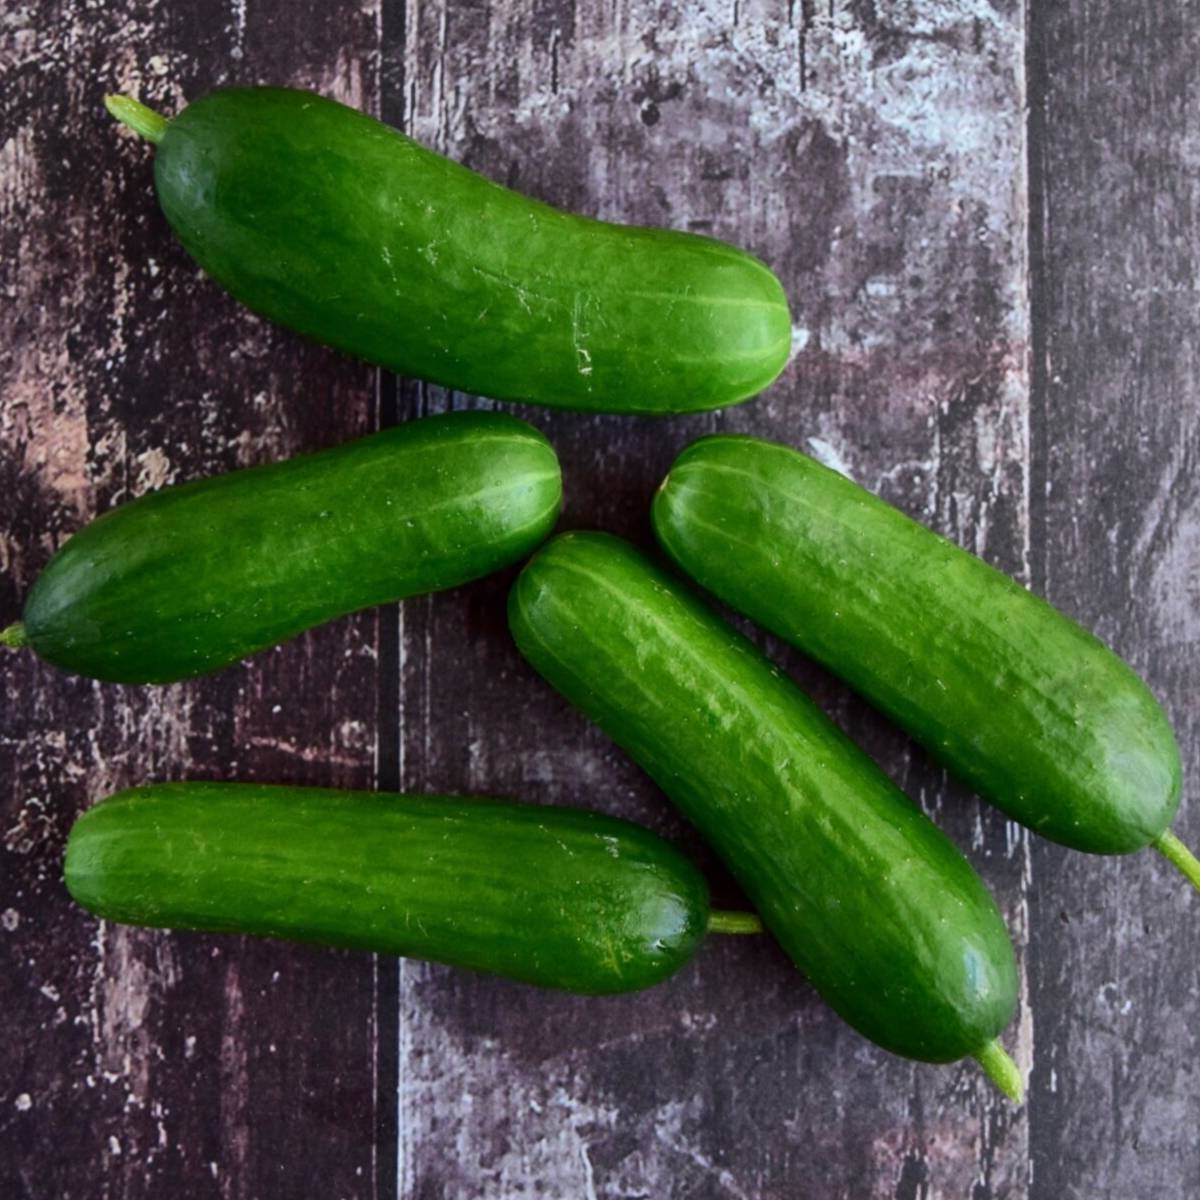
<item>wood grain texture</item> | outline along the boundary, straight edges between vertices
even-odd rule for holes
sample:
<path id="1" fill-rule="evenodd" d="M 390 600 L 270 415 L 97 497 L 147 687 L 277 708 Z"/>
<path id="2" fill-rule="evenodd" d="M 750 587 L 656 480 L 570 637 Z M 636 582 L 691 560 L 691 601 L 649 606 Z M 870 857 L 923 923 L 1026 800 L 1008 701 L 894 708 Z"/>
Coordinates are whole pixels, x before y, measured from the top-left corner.
<path id="1" fill-rule="evenodd" d="M 1043 236 L 1038 276 L 1040 450 L 1037 463 L 1038 581 L 1052 600 L 1094 629 L 1143 674 L 1172 717 L 1183 750 L 1185 798 L 1175 830 L 1194 846 L 1200 841 L 1195 781 L 1200 773 L 1200 726 L 1194 695 L 1200 672 L 1200 432 L 1200 320 L 1196 300 L 1200 198 L 1200 117 L 1193 100 L 1195 63 L 1200 52 L 1200 10 L 1193 4 L 1136 7 L 1073 0 L 1041 9 L 1031 47 L 1044 101 L 1038 148 Z M 1115 860 L 1088 859 L 1042 844 L 1035 851 L 1033 990 L 1035 1065 L 1030 1111 L 1034 1156 L 1031 1194 L 1037 1198 L 1200 1196 L 1200 1068 L 1200 900 L 1172 869 L 1150 852 Z"/>
<path id="2" fill-rule="evenodd" d="M 869 5 L 730 5 L 408 4 L 402 29 L 385 20 L 384 60 L 404 63 L 384 95 L 384 114 L 426 143 L 541 199 L 607 218 L 697 230 L 747 246 L 778 270 L 793 302 L 797 352 L 789 372 L 757 402 L 715 415 L 655 422 L 524 412 L 549 432 L 565 462 L 566 526 L 602 527 L 649 543 L 648 500 L 677 451 L 697 434 L 721 428 L 777 437 L 841 462 L 855 477 L 1019 574 L 1028 564 L 1025 249 L 1021 72 L 1024 32 L 1019 7 L 933 2 L 886 13 Z M 402 965 L 398 1186 L 401 1197 L 853 1197 L 1015 1195 L 1025 1182 L 1025 1119 L 996 1100 L 972 1067 L 924 1068 L 889 1058 L 836 1021 L 772 944 L 711 941 L 693 967 L 655 992 L 601 1004 L 538 995 L 422 965 Z M 644 821 L 688 847 L 730 895 L 715 861 L 640 772 L 526 668 L 504 634 L 505 577 L 405 610 L 403 779 L 411 787 L 486 789 L 602 809 Z M 1028 841 L 943 778 L 878 719 L 794 654 L 767 645 L 972 853 L 1024 939 Z M 475 401 L 419 387 L 401 393 L 404 414 Z M 1010 1040 L 1028 1066 L 1028 1014 Z"/>
<path id="3" fill-rule="evenodd" d="M 335 1196 L 370 1196 L 375 1186 L 376 1122 L 390 1123 L 391 1106 L 377 1095 L 381 996 L 394 986 L 367 956 L 319 954 L 272 944 L 149 933 L 99 924 L 70 904 L 61 885 L 61 850 L 73 815 L 114 788 L 146 780 L 190 775 L 369 786 L 373 781 L 379 678 L 375 615 L 330 627 L 241 668 L 190 684 L 158 689 L 113 688 L 59 675 L 27 655 L 8 655 L 0 671 L 0 798 L 5 834 L 0 856 L 0 1004 L 7 1036 L 0 1057 L 0 1193 L 7 1197 L 300 1196 L 317 1175 Z M 356 4 L 231 3 L 219 6 L 96 5 L 45 1 L 5 10 L 0 128 L 2 244 L 2 487 L 0 605 L 7 620 L 54 547 L 90 515 L 148 488 L 341 440 L 375 425 L 374 375 L 258 322 L 200 278 L 157 213 L 148 148 L 120 133 L 102 110 L 103 92 L 126 89 L 173 110 L 187 97 L 235 78 L 288 79 L 371 105 L 377 76 L 377 14 Z M 303 37 L 284 36 L 299 15 Z"/>
<path id="4" fill-rule="evenodd" d="M 329 444 L 396 419 L 489 402 L 384 377 L 258 322 L 199 276 L 157 214 L 147 149 L 112 129 L 99 96 L 117 87 L 170 109 L 222 82 L 297 83 L 348 100 L 500 180 L 557 204 L 613 219 L 691 229 L 744 244 L 776 267 L 793 301 L 795 359 L 761 400 L 722 413 L 658 422 L 519 410 L 551 435 L 565 463 L 566 526 L 604 527 L 649 545 L 648 500 L 676 452 L 703 431 L 747 431 L 802 446 L 1041 590 L 1128 655 L 1168 704 L 1194 777 L 1200 736 L 1189 694 L 1200 666 L 1195 222 L 1200 134 L 1188 97 L 1200 26 L 1194 5 L 1131 7 L 1092 0 L 1024 7 L 1016 0 L 825 0 L 575 4 L 570 0 L 224 0 L 218 5 L 32 0 L 0 18 L 0 507 L 0 624 L 17 616 L 23 594 L 56 545 L 94 512 L 162 483 Z M 837 1021 L 767 939 L 713 939 L 682 974 L 653 992 L 601 1000 L 553 995 L 433 966 L 239 940 L 138 932 L 98 924 L 72 908 L 60 887 L 61 847 L 74 814 L 116 786 L 179 775 L 484 792 L 591 807 L 644 821 L 694 853 L 725 903 L 738 897 L 716 861 L 643 776 L 523 665 L 504 628 L 508 573 L 454 592 L 336 623 L 214 678 L 148 691 L 76 681 L 14 654 L 0 664 L 0 1006 L 9 1036 L 0 1052 L 0 1196 L 338 1197 L 719 1200 L 1152 1199 L 1199 1194 L 1197 900 L 1150 854 L 1104 861 L 1050 848 L 982 807 L 844 689 L 772 639 L 760 640 L 962 845 L 998 896 L 1018 940 L 1027 994 L 1007 1042 L 1033 1076 L 1029 1105 L 1011 1110 L 968 1067 L 922 1067 L 885 1056 Z M 1194 806 L 1184 805 L 1179 831 L 1200 843 Z"/>

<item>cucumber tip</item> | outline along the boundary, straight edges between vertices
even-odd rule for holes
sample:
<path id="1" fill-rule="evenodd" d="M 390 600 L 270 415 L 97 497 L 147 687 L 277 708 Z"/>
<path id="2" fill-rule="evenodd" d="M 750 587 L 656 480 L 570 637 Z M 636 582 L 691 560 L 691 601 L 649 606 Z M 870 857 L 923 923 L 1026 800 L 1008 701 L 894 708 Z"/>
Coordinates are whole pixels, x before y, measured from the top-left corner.
<path id="1" fill-rule="evenodd" d="M 727 934 L 738 935 L 763 933 L 763 926 L 761 920 L 756 913 L 743 911 L 719 910 L 712 910 L 708 917 L 707 932 L 711 934 Z"/>
<path id="2" fill-rule="evenodd" d="M 106 110 L 119 122 L 132 130 L 145 139 L 156 144 L 161 141 L 168 128 L 168 120 L 136 99 L 120 94 L 106 94 L 103 99 Z"/>
<path id="3" fill-rule="evenodd" d="M 1019 1067 L 1003 1048 L 997 1039 L 993 1039 L 973 1055 L 990 1081 L 1010 1100 L 1016 1104 L 1022 1104 L 1024 1097 L 1024 1084 Z"/>
<path id="4" fill-rule="evenodd" d="M 16 622 L 1 630 L 0 631 L 0 646 L 13 649 L 18 649 L 28 646 L 29 642 L 24 625 L 20 622 Z"/>
<path id="5" fill-rule="evenodd" d="M 1200 859 L 1168 828 L 1151 845 L 1200 892 Z"/>

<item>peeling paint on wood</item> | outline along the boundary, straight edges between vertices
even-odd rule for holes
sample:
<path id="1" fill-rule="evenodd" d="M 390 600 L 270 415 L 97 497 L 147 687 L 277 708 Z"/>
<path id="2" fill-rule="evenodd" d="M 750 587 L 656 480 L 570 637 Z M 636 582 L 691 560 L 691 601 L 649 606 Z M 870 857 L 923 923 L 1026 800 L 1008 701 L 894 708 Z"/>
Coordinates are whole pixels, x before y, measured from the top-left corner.
<path id="1" fill-rule="evenodd" d="M 1191 706 L 1200 620 L 1193 221 L 1200 133 L 1186 101 L 1200 26 L 1187 8 L 953 0 L 652 3 L 224 0 L 213 6 L 26 0 L 0 22 L 0 520 L 0 622 L 16 616 L 26 588 L 58 544 L 94 512 L 161 484 L 332 443 L 390 421 L 484 401 L 385 377 L 258 322 L 198 275 L 156 212 L 147 149 L 114 129 L 98 102 L 104 90 L 129 90 L 167 110 L 227 81 L 309 85 L 373 112 L 495 178 L 557 204 L 612 219 L 690 229 L 744 244 L 777 268 L 793 302 L 795 355 L 787 373 L 757 402 L 716 414 L 656 422 L 521 410 L 555 440 L 565 462 L 566 524 L 604 527 L 649 544 L 648 499 L 681 445 L 708 430 L 748 431 L 802 446 L 1048 594 L 1128 655 L 1168 703 L 1194 776 L 1200 736 Z M 1031 1198 L 1200 1195 L 1194 1032 L 1200 1015 L 1195 898 L 1148 855 L 1108 862 L 1052 849 L 981 806 L 836 683 L 767 637 L 760 640 L 958 841 L 998 895 L 1020 948 L 1026 993 L 1009 1042 L 1033 1076 L 1030 1106 L 1013 1112 L 969 1068 L 916 1066 L 885 1056 L 837 1021 L 767 939 L 714 939 L 680 976 L 649 993 L 599 1000 L 551 995 L 434 966 L 237 940 L 139 932 L 91 922 L 62 894 L 60 852 L 73 815 L 115 787 L 183 774 L 336 785 L 469 790 L 581 805 L 633 817 L 674 838 L 708 868 L 721 901 L 736 900 L 732 882 L 638 771 L 525 669 L 504 628 L 505 576 L 333 625 L 216 677 L 152 691 L 91 684 L 14 655 L 0 663 L 0 1004 L 9 1034 L 0 1072 L 0 1194 L 31 1197 L 296 1196 L 467 1198 Z M 1179 828 L 1200 842 L 1187 807 Z"/>
<path id="2" fill-rule="evenodd" d="M 0 935 L 0 1006 L 8 1033 L 0 1077 L 0 1195 L 35 1197 L 248 1196 L 301 1195 L 318 1176 L 333 1196 L 372 1196 L 376 1112 L 391 1102 L 376 1095 L 380 993 L 372 959 L 268 944 L 143 932 L 97 923 L 71 905 L 61 885 L 61 852 L 72 817 L 107 792 L 138 781 L 187 775 L 371 786 L 379 693 L 375 615 L 336 625 L 222 675 L 158 690 L 111 687 L 59 675 L 27 655 L 8 654 L 0 668 L 0 804 L 6 833 L 0 855 L 0 909 L 14 914 Z M 356 3 L 308 7 L 301 38 L 284 37 L 298 11 L 286 2 L 176 7 L 132 2 L 109 6 L 43 0 L 6 8 L 0 24 L 0 290 L 0 485 L 6 498 L 0 514 L 0 614 L 7 621 L 54 547 L 94 513 L 155 486 L 342 440 L 376 424 L 374 374 L 254 320 L 197 275 L 156 210 L 148 149 L 120 132 L 103 111 L 103 92 L 126 88 L 169 110 L 203 89 L 239 77 L 296 80 L 373 104 L 378 73 L 378 14 Z"/>
<path id="3" fill-rule="evenodd" d="M 1200 46 L 1200 16 L 1192 5 L 1127 8 L 1072 0 L 1040 11 L 1032 47 L 1045 78 L 1040 153 L 1045 229 L 1038 280 L 1041 413 L 1035 514 L 1042 548 L 1037 581 L 1051 599 L 1099 633 L 1142 673 L 1173 719 L 1184 757 L 1184 801 L 1175 830 L 1194 846 L 1199 842 L 1200 713 L 1194 700 L 1200 669 L 1200 453 L 1200 317 L 1196 306 L 1200 133 L 1191 80 Z M 1200 1014 L 1200 900 L 1168 865 L 1149 852 L 1117 860 L 1086 859 L 1040 843 L 1034 853 L 1035 937 L 1029 972 L 1038 1033 L 1030 1112 L 1035 1200 L 1200 1195 L 1200 1072 L 1196 1068 Z"/>
<path id="4" fill-rule="evenodd" d="M 1022 12 L 1012 5 L 917 3 L 882 21 L 870 5 L 657 5 L 409 5 L 402 39 L 385 43 L 384 60 L 403 55 L 402 90 L 384 94 L 384 113 L 423 141 L 547 201 L 612 219 L 693 229 L 748 246 L 780 272 L 793 303 L 796 353 L 787 374 L 753 405 L 662 423 L 525 411 L 550 433 L 564 460 L 567 525 L 599 526 L 648 542 L 648 500 L 674 455 L 693 436 L 716 429 L 748 431 L 801 445 L 816 438 L 862 482 L 1017 573 L 1028 572 L 1026 328 Z M 401 968 L 400 1196 L 790 1197 L 807 1192 L 831 1197 L 1008 1195 L 1025 1185 L 1028 1130 L 969 1068 L 917 1067 L 886 1056 L 835 1020 L 772 945 L 713 942 L 682 976 L 652 993 L 601 1004 L 537 996 L 419 964 Z M 488 789 L 603 809 L 644 821 L 686 845 L 730 892 L 713 859 L 644 777 L 525 668 L 504 634 L 504 578 L 405 611 L 404 770 L 410 787 Z M 1023 945 L 1028 925 L 1028 842 L 912 752 L 905 741 L 793 653 L 769 647 L 971 852 L 1008 912 Z M 415 386 L 401 395 L 404 413 L 473 401 Z M 1013 1029 L 1014 1049 L 1029 1067 L 1029 1014 Z"/>

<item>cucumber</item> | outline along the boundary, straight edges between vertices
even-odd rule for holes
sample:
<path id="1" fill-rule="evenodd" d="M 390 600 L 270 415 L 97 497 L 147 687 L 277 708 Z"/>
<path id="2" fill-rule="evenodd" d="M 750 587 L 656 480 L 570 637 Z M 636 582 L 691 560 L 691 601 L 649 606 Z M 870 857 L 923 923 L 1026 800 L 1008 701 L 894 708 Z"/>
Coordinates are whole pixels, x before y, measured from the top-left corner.
<path id="1" fill-rule="evenodd" d="M 216 92 L 192 103 L 170 122 L 128 97 L 106 98 L 111 113 L 158 145 L 154 174 L 160 205 L 182 244 L 208 274 L 248 307 L 303 334 L 395 371 L 497 398 L 575 409 L 656 414 L 710 409 L 744 400 L 766 387 L 784 367 L 790 351 L 791 328 L 786 298 L 777 278 L 757 259 L 724 243 L 687 233 L 609 224 L 567 214 L 525 197 L 437 154 L 371 117 L 309 92 L 274 88 L 236 88 Z"/>
<path id="2" fill-rule="evenodd" d="M 1155 845 L 1200 887 L 1200 866 L 1168 828 L 1181 800 L 1181 757 L 1170 724 L 1141 678 L 1090 633 L 1006 576 L 835 472 L 791 448 L 743 436 L 715 436 L 696 441 L 679 456 L 655 497 L 652 520 L 660 543 L 675 562 L 707 589 L 845 679 L 985 798 L 1036 833 L 1080 850 L 1113 855 Z"/>
<path id="3" fill-rule="evenodd" d="M 936 1063 L 975 1055 L 1006 1091 L 1019 1091 L 1020 1079 L 996 1039 L 1016 1005 L 1016 960 L 1002 920 L 986 888 L 958 850 L 824 714 L 750 643 L 714 615 L 705 605 L 626 542 L 601 533 L 569 533 L 552 540 L 526 565 L 510 593 L 509 624 L 521 652 L 546 679 L 597 723 L 645 769 L 722 856 L 770 930 L 827 1001 L 856 1029 L 891 1052 Z"/>
<path id="4" fill-rule="evenodd" d="M 327 620 L 365 607 L 462 584 L 522 559 L 550 533 L 561 504 L 561 475 L 555 451 L 541 434 L 523 421 L 497 412 L 454 412 L 401 425 L 330 450 L 172 487 L 141 497 L 98 518 L 71 537 L 37 579 L 26 601 L 23 621 L 0 636 L 8 646 L 30 645 L 41 658 L 66 670 L 109 681 L 163 683 L 215 670 Z"/>
<path id="5" fill-rule="evenodd" d="M 144 786 L 115 794 L 82 814 L 69 833 L 64 869 L 66 886 L 77 903 L 100 917 L 142 926 L 262 935 L 433 960 L 549 987 L 596 994 L 635 991 L 667 978 L 691 958 L 707 929 L 748 933 L 758 926 L 750 914 L 711 913 L 704 879 L 693 865 L 662 838 L 630 822 L 576 810 L 480 799 L 346 792 L 309 788 L 191 782 Z"/>

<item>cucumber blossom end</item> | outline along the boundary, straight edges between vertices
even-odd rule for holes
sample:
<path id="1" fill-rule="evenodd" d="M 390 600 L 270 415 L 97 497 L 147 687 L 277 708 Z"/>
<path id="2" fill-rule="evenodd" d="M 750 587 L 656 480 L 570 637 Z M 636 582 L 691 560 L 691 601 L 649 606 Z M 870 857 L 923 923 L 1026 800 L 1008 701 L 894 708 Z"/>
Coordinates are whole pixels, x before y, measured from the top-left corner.
<path id="1" fill-rule="evenodd" d="M 117 120 L 143 138 L 155 144 L 159 143 L 165 135 L 170 122 L 158 113 L 133 98 L 121 95 L 106 95 L 103 100 L 107 111 Z"/>
<path id="2" fill-rule="evenodd" d="M 29 640 L 24 625 L 20 622 L 16 622 L 0 631 L 0 645 L 12 649 L 20 649 L 29 645 Z"/>

